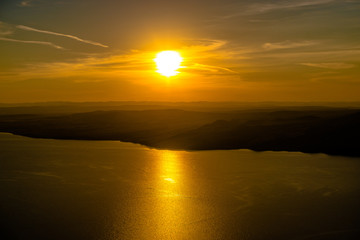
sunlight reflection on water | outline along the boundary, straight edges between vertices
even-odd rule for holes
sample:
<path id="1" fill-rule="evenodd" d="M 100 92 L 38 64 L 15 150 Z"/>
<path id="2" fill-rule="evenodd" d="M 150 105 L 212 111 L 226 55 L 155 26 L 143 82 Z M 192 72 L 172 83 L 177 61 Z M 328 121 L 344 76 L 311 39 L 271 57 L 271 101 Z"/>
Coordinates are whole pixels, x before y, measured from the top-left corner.
<path id="1" fill-rule="evenodd" d="M 182 152 L 174 151 L 161 150 L 159 151 L 155 151 L 154 158 L 156 158 L 157 164 L 157 180 L 156 186 L 158 194 L 154 203 L 154 209 L 153 213 L 157 223 L 158 227 L 156 230 L 157 239 L 180 239 L 181 234 L 177 232 L 183 230 L 184 215 L 186 211 L 183 200 L 181 199 L 184 190 L 181 183 L 184 177 L 186 177 L 183 171 L 181 161 L 185 161 L 182 157 Z"/>
<path id="2" fill-rule="evenodd" d="M 1 225 L 4 230 L 2 234 L 10 239 L 49 239 L 58 240 L 69 239 L 108 240 L 159 239 L 193 239 L 202 240 L 215 239 L 272 240 L 305 239 L 310 236 L 328 236 L 328 233 L 340 235 L 338 239 L 358 239 L 360 226 L 358 219 L 360 209 L 358 200 L 360 196 L 360 158 L 335 157 L 319 154 L 311 154 L 280 152 L 266 152 L 258 153 L 246 150 L 212 151 L 196 151 L 192 152 L 149 149 L 135 144 L 112 141 L 64 141 L 45 139 L 33 139 L 7 134 L 0 134 L 0 189 L 2 193 L 0 200 Z"/>

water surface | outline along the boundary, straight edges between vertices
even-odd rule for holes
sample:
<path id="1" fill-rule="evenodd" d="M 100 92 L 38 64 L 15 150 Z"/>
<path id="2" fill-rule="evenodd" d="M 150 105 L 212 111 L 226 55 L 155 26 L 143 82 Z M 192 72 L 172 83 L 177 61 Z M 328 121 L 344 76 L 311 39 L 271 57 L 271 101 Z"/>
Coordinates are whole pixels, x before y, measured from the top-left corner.
<path id="1" fill-rule="evenodd" d="M 360 219 L 360 158 L 327 156 L 323 154 L 311 154 L 280 152 L 256 152 L 245 150 L 196 151 L 196 152 L 156 150 L 134 144 L 115 141 L 86 141 L 35 139 L 0 133 L 0 206 L 2 239 L 85 239 L 89 240 L 142 239 L 242 239 L 246 240 L 275 239 L 359 239 Z"/>

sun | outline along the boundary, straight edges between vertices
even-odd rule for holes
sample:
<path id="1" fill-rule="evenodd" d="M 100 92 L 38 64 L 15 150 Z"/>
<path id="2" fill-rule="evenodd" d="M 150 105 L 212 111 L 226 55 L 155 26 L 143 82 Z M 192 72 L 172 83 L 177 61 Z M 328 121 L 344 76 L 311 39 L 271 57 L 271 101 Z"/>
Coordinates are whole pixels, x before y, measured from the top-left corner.
<path id="1" fill-rule="evenodd" d="M 175 71 L 181 66 L 181 61 L 182 63 L 183 59 L 178 52 L 174 51 L 162 51 L 156 55 L 156 57 L 154 60 L 157 66 L 157 72 L 164 76 L 169 77 L 177 75 L 179 72 Z"/>

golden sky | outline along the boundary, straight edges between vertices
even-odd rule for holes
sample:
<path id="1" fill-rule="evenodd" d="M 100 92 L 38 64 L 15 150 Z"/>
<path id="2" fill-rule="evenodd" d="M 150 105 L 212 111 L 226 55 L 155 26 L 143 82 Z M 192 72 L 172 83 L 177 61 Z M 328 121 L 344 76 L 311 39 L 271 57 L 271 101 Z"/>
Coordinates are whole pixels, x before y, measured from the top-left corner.
<path id="1" fill-rule="evenodd" d="M 77 101 L 119 101 L 123 100 L 146 101 L 360 101 L 360 1 L 356 0 L 208 0 L 189 1 L 141 0 L 124 1 L 119 0 L 0 0 L 0 102 Z M 183 58 L 182 67 L 178 70 L 179 74 L 168 78 L 157 73 L 154 59 L 157 53 L 164 50 L 178 51 Z"/>

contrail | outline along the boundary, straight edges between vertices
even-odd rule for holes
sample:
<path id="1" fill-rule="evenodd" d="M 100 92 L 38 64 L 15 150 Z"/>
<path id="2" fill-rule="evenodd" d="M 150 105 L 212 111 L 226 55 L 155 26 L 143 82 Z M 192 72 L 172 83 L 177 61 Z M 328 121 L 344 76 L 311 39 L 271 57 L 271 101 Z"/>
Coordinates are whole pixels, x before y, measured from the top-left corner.
<path id="1" fill-rule="evenodd" d="M 4 38 L 0 37 L 0 40 L 14 42 L 26 43 L 35 44 L 47 45 L 53 47 L 57 49 L 64 49 L 63 47 L 56 45 L 50 42 L 36 41 L 29 41 L 14 39 L 8 38 Z"/>
<path id="2" fill-rule="evenodd" d="M 69 38 L 85 43 L 102 47 L 106 48 L 109 47 L 100 43 L 94 42 L 89 40 L 85 40 L 75 36 L 66 34 L 59 33 L 43 30 L 41 30 L 37 29 L 22 25 L 17 25 L 16 27 L 20 29 L 28 31 L 32 31 L 41 33 L 53 35 L 66 37 Z"/>

